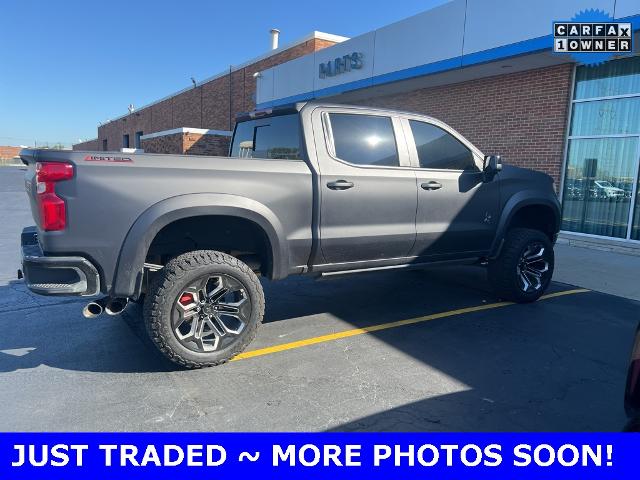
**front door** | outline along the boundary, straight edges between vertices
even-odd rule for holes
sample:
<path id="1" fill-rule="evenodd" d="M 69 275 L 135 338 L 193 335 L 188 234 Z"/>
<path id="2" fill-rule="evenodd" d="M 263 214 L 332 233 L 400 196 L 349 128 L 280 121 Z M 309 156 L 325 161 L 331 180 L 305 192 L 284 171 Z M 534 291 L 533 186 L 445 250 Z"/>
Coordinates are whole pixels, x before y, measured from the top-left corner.
<path id="1" fill-rule="evenodd" d="M 480 157 L 464 139 L 444 124 L 426 122 L 418 119 L 404 121 L 405 133 L 409 140 L 409 149 L 416 169 L 418 201 L 416 220 L 417 238 L 411 254 L 422 257 L 454 258 L 486 253 L 492 244 L 498 220 L 499 198 L 499 177 L 485 183 L 481 170 Z"/>
<path id="2" fill-rule="evenodd" d="M 316 140 L 320 173 L 319 185 L 320 193 L 320 243 L 324 261 L 328 263 L 336 263 L 400 259 L 408 256 L 415 241 L 415 216 L 417 203 L 414 172 L 410 167 L 407 148 L 404 137 L 397 139 L 395 135 L 402 135 L 400 119 L 378 114 L 363 114 L 346 113 L 337 108 L 322 112 L 320 122 L 314 122 L 314 129 L 321 128 L 323 132 Z"/>

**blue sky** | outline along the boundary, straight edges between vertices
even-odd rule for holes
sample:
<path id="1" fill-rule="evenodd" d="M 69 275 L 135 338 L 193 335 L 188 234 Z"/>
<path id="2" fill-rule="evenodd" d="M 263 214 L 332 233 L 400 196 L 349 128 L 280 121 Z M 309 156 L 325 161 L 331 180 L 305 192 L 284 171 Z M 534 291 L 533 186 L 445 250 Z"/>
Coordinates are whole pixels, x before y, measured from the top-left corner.
<path id="1" fill-rule="evenodd" d="M 269 28 L 276 27 L 281 30 L 281 44 L 296 40 L 315 30 L 352 37 L 447 2 L 444 0 L 368 0 L 364 1 L 326 0 L 311 2 L 289 0 L 185 1 L 75 1 L 0 0 L 0 17 L 4 20 L 0 36 L 0 145 L 28 145 L 61 142 L 67 145 L 96 136 L 98 122 L 124 114 L 129 103 L 141 106 L 189 86 L 191 76 L 200 80 L 264 53 L 269 47 Z"/>

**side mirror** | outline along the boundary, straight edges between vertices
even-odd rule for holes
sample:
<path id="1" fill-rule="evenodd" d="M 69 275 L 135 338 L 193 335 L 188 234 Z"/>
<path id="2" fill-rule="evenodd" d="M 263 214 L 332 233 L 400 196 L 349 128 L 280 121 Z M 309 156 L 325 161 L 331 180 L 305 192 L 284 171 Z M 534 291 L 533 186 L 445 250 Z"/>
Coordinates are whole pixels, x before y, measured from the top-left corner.
<path id="1" fill-rule="evenodd" d="M 485 156 L 483 168 L 483 171 L 486 181 L 491 181 L 498 172 L 502 170 L 501 156 L 497 155 L 489 155 Z"/>

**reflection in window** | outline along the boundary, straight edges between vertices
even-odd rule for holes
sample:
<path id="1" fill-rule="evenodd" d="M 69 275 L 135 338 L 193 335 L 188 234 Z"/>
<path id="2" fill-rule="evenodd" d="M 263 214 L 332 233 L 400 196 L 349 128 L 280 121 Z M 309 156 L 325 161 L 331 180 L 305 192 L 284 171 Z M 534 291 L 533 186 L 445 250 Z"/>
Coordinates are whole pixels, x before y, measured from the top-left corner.
<path id="1" fill-rule="evenodd" d="M 297 160 L 301 159 L 300 146 L 301 140 L 298 114 L 258 119 L 237 123 L 231 153 L 232 157 Z"/>
<path id="2" fill-rule="evenodd" d="M 570 140 L 563 196 L 563 222 L 562 226 L 564 230 L 622 238 L 626 238 L 633 185 L 636 180 L 634 176 L 636 169 L 638 141 L 637 136 L 628 138 L 576 139 Z"/>
<path id="3" fill-rule="evenodd" d="M 631 57 L 607 62 L 598 66 L 581 67 L 577 69 L 576 76 L 575 99 L 597 98 L 602 97 L 631 94 L 640 92 L 640 57 Z"/>
<path id="4" fill-rule="evenodd" d="M 602 65 L 590 67 L 582 66 L 576 69 L 576 80 L 565 176 L 563 199 L 563 229 L 578 232 L 607 236 L 640 240 L 640 202 L 633 191 L 637 189 L 640 145 L 640 56 L 608 61 Z"/>
<path id="5" fill-rule="evenodd" d="M 640 97 L 575 103 L 572 118 L 571 135 L 576 136 L 622 134 L 640 134 Z"/>
<path id="6" fill-rule="evenodd" d="M 472 152 L 456 138 L 447 132 L 436 126 L 428 123 L 410 120 L 410 125 L 414 138 L 421 168 L 460 170 L 475 169 L 475 165 Z"/>
<path id="7" fill-rule="evenodd" d="M 336 157 L 350 163 L 361 165 L 390 166 L 399 166 L 399 161 L 392 122 L 389 117 L 366 115 L 330 113 L 330 120 Z"/>

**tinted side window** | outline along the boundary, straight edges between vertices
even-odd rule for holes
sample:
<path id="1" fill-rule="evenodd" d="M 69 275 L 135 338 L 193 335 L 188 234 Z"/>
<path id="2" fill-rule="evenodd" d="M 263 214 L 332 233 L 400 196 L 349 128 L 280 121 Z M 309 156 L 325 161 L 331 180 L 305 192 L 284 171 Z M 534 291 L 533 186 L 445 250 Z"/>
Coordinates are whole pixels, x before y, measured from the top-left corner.
<path id="1" fill-rule="evenodd" d="M 350 163 L 361 165 L 390 166 L 399 166 L 399 160 L 392 122 L 389 117 L 365 115 L 333 113 L 329 114 L 336 157 Z"/>
<path id="2" fill-rule="evenodd" d="M 410 120 L 410 124 L 416 145 L 420 166 L 422 168 L 461 170 L 476 169 L 472 153 L 468 148 L 452 135 L 437 126 L 423 122 Z"/>
<path id="3" fill-rule="evenodd" d="M 231 157 L 301 160 L 301 151 L 300 146 L 301 140 L 298 114 L 293 115 L 285 115 L 253 120 L 237 123 L 231 151 Z"/>

